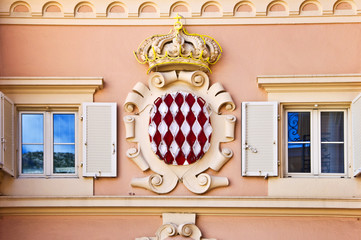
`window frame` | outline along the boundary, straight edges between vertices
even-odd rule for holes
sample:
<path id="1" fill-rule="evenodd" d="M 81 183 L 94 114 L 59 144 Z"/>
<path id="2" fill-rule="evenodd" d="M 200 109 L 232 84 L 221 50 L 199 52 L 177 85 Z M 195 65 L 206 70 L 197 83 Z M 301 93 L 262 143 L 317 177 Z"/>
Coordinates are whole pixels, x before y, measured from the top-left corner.
<path id="1" fill-rule="evenodd" d="M 282 143 L 283 147 L 284 171 L 284 177 L 340 177 L 342 178 L 349 177 L 349 171 L 348 167 L 350 162 L 348 151 L 350 134 L 349 130 L 350 118 L 350 106 L 340 105 L 326 104 L 320 103 L 322 104 L 311 104 L 301 105 L 283 104 L 283 112 L 284 120 L 282 129 L 284 133 L 279 136 L 283 136 Z M 344 124 L 343 128 L 344 132 L 344 173 L 322 173 L 321 170 L 321 122 L 321 112 L 344 112 Z M 310 112 L 310 159 L 311 169 L 310 173 L 292 173 L 288 172 L 288 112 Z"/>
<path id="2" fill-rule="evenodd" d="M 24 110 L 22 109 L 18 111 L 18 151 L 19 160 L 18 158 L 19 167 L 18 169 L 20 178 L 77 178 L 79 173 L 78 169 L 79 163 L 79 158 L 78 149 L 79 145 L 78 130 L 78 109 L 76 110 L 73 108 L 69 109 L 63 108 L 59 109 L 55 108 L 49 109 L 26 109 Z M 31 174 L 22 173 L 22 114 L 43 114 L 43 131 L 44 137 L 43 168 L 44 172 L 40 174 L 30 173 Z M 54 140 L 53 115 L 55 114 L 74 114 L 74 142 L 75 150 L 74 173 L 53 173 L 54 161 Z"/>

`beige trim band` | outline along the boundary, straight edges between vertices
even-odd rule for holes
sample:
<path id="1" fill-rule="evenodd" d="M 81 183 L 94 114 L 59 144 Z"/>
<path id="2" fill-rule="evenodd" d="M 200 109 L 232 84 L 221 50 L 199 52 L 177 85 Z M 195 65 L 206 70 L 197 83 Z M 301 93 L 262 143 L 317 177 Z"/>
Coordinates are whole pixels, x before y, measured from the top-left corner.
<path id="1" fill-rule="evenodd" d="M 271 208 L 186 208 L 172 207 L 170 208 L 150 207 L 145 208 L 137 207 L 87 207 L 25 207 L 23 208 L 0 208 L 0 216 L 28 215 L 49 216 L 113 216 L 117 215 L 138 216 L 158 216 L 165 212 L 179 213 L 190 212 L 195 213 L 199 216 L 236 216 L 259 217 L 352 217 L 352 218 L 361 216 L 361 209 L 317 209 L 309 208 L 305 209 L 291 208 L 279 208 L 275 209 Z"/>
<path id="2" fill-rule="evenodd" d="M 187 26 L 198 25 L 257 25 L 264 24 L 268 25 L 277 24 L 315 24 L 338 23 L 361 23 L 361 16 L 335 16 L 313 17 L 309 17 L 299 16 L 295 17 L 291 16 L 287 17 L 269 17 L 265 16 L 263 17 L 255 17 L 239 18 L 235 17 L 205 18 L 193 18 L 182 20 Z M 85 18 L 81 19 L 77 18 L 41 18 L 35 17 L 23 18 L 1 17 L 0 15 L 0 24 L 31 25 L 81 25 L 100 26 L 104 25 L 117 26 L 157 26 L 164 25 L 171 26 L 174 22 L 174 18 L 123 18 L 125 19 L 117 18 Z"/>
<path id="3" fill-rule="evenodd" d="M 140 197 L 132 196 L 115 197 L 109 196 L 68 197 L 32 197 L 10 196 L 0 196 L 0 207 L 79 207 L 83 206 L 96 207 L 188 207 L 198 207 L 202 208 L 206 207 L 215 208 L 330 208 L 361 209 L 361 198 L 299 198 L 263 197 L 224 197 L 210 196 L 188 197 L 158 196 L 144 196 Z"/>
<path id="4" fill-rule="evenodd" d="M 198 197 L 163 197 L 159 196 L 137 197 L 47 197 L 6 197 L 0 197 L 0 215 L 158 215 L 164 212 L 192 212 L 203 215 L 223 215 L 256 216 L 334 216 L 353 217 L 361 215 L 361 198 L 352 199 L 300 198 L 240 197 L 210 197 L 206 196 Z"/>

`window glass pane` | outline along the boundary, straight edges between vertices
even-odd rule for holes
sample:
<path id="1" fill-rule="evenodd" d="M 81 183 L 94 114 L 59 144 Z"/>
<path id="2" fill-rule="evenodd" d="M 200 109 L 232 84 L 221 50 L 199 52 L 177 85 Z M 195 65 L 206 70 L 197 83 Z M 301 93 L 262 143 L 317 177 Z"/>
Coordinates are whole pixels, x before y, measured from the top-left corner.
<path id="1" fill-rule="evenodd" d="M 53 156 L 54 166 L 53 173 L 75 173 L 75 146 L 74 144 L 70 145 L 62 145 L 54 144 L 54 152 Z"/>
<path id="2" fill-rule="evenodd" d="M 321 172 L 324 173 L 344 173 L 344 144 L 329 144 L 325 143 L 327 144 L 321 144 Z"/>
<path id="3" fill-rule="evenodd" d="M 310 141 L 310 112 L 288 112 L 288 127 L 287 125 L 288 131 L 288 142 Z"/>
<path id="4" fill-rule="evenodd" d="M 43 145 L 24 145 L 23 143 L 22 148 L 22 173 L 27 174 L 42 174 L 43 172 Z"/>
<path id="5" fill-rule="evenodd" d="M 21 117 L 22 117 L 21 121 L 22 121 L 21 131 L 22 135 L 22 143 L 43 143 L 44 134 L 43 133 L 43 114 L 22 114 Z"/>
<path id="6" fill-rule="evenodd" d="M 321 112 L 321 141 L 324 142 L 343 142 L 344 140 L 344 113 L 342 112 Z"/>
<path id="7" fill-rule="evenodd" d="M 73 114 L 53 114 L 53 125 L 54 143 L 74 143 L 75 141 L 75 115 Z"/>
<path id="8" fill-rule="evenodd" d="M 288 146 L 288 172 L 297 173 L 309 173 L 311 172 L 310 153 L 310 144 L 305 144 L 289 143 Z"/>

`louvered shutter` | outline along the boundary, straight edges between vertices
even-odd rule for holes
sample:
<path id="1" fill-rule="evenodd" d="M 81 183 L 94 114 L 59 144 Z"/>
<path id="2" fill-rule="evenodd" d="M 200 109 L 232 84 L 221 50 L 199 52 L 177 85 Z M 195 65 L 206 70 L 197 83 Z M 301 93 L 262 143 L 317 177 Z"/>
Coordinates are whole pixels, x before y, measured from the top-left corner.
<path id="1" fill-rule="evenodd" d="M 0 161 L 0 165 L 4 171 L 8 173 L 12 176 L 14 176 L 14 170 L 15 166 L 14 161 L 15 161 L 14 144 L 14 103 L 6 96 L 0 92 L 1 102 L 0 106 L 1 114 L 1 124 L 0 128 L 1 136 L 1 148 Z"/>
<path id="2" fill-rule="evenodd" d="M 117 116 L 116 109 L 116 103 L 83 103 L 83 176 L 96 177 L 116 177 L 117 167 L 117 153 L 116 149 L 117 145 L 117 130 L 116 126 L 117 122 L 116 117 Z"/>
<path id="3" fill-rule="evenodd" d="M 352 137 L 353 159 L 353 167 L 354 171 L 353 174 L 356 178 L 356 176 L 361 176 L 361 94 L 360 94 L 353 100 L 351 108 L 352 116 Z"/>
<path id="4" fill-rule="evenodd" d="M 278 126 L 278 102 L 243 102 L 242 105 L 242 176 L 278 176 L 278 152 L 277 154 L 278 146 L 277 142 Z"/>

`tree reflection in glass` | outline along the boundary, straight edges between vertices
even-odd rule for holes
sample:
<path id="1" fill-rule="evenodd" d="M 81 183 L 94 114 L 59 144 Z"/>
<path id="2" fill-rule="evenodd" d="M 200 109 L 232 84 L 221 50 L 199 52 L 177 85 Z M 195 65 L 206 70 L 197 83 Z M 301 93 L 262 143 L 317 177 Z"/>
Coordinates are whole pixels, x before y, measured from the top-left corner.
<path id="1" fill-rule="evenodd" d="M 58 114 L 53 114 L 53 173 L 61 174 L 68 173 L 75 173 L 75 114 L 60 114 L 56 113 Z"/>
<path id="2" fill-rule="evenodd" d="M 44 135 L 43 126 L 44 122 L 44 118 L 43 114 L 37 114 L 27 113 L 21 115 L 21 130 L 22 164 L 22 173 L 27 174 L 42 174 L 44 171 Z"/>

